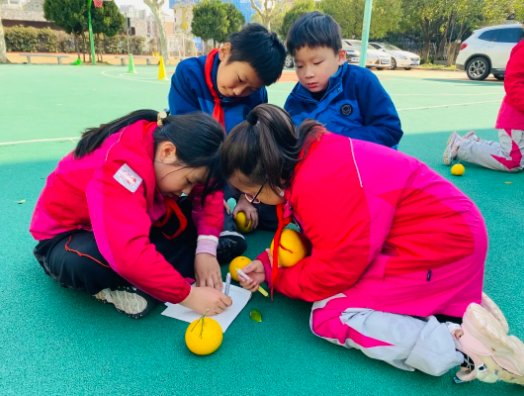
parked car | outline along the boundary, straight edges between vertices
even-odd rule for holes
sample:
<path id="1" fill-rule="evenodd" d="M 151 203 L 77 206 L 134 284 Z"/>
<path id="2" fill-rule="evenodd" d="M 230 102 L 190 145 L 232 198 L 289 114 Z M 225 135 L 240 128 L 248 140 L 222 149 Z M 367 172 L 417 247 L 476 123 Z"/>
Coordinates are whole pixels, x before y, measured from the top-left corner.
<path id="1" fill-rule="evenodd" d="M 391 57 L 387 54 L 381 51 L 377 50 L 370 45 L 368 45 L 366 63 L 366 67 L 370 68 L 373 67 L 380 69 L 391 68 Z M 361 45 L 361 40 L 343 39 L 342 42 L 348 47 L 360 53 Z"/>
<path id="2" fill-rule="evenodd" d="M 512 48 L 524 37 L 523 25 L 519 24 L 507 24 L 482 28 L 477 30 L 461 44 L 459 53 L 456 62 L 457 69 L 465 70 L 469 79 L 474 80 L 484 80 L 491 73 L 499 80 L 503 80 L 506 65 Z"/>
<path id="3" fill-rule="evenodd" d="M 390 55 L 391 59 L 391 69 L 395 69 L 398 67 L 404 68 L 405 70 L 409 70 L 413 67 L 420 65 L 420 56 L 416 54 L 411 52 L 405 51 L 393 45 L 388 43 L 378 42 L 370 42 L 371 46 L 378 50 L 386 53 Z"/>
<path id="4" fill-rule="evenodd" d="M 294 58 L 292 56 L 288 54 L 285 59 L 284 67 L 285 66 L 287 68 L 293 68 L 294 66 Z"/>

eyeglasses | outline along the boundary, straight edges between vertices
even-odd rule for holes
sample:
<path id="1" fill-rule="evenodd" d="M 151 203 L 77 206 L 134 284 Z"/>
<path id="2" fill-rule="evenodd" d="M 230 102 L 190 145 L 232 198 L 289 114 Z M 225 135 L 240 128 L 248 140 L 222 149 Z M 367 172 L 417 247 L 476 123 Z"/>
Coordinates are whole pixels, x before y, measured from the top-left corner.
<path id="1" fill-rule="evenodd" d="M 249 193 L 244 193 L 244 195 L 247 201 L 254 204 L 258 204 L 262 202 L 258 199 L 257 198 L 261 192 L 264 187 L 266 183 L 264 182 L 260 187 L 256 194 L 255 195 L 247 194 Z"/>

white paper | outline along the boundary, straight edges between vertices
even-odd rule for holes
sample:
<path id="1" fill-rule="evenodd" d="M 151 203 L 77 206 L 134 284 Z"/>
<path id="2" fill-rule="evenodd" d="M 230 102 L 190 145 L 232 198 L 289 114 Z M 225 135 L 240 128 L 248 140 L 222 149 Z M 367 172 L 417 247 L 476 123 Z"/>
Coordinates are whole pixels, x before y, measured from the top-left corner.
<path id="1" fill-rule="evenodd" d="M 243 309 L 251 297 L 252 293 L 247 290 L 231 284 L 229 294 L 232 300 L 232 305 L 228 307 L 225 311 L 217 315 L 211 316 L 211 317 L 219 322 L 224 333 L 225 333 L 228 327 Z M 163 315 L 190 323 L 190 322 L 201 317 L 201 315 L 179 304 L 164 303 L 168 307 L 161 313 Z"/>

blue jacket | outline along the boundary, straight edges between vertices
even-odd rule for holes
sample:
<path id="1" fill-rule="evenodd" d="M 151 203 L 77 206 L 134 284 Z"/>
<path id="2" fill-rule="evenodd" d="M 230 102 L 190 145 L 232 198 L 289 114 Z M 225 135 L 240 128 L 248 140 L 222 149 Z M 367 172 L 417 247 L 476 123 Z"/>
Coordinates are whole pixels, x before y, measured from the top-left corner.
<path id="1" fill-rule="evenodd" d="M 349 137 L 373 142 L 390 147 L 397 146 L 403 134 L 399 117 L 394 105 L 391 99 L 375 75 L 367 69 L 347 64 L 343 64 L 334 75 L 330 77 L 327 90 L 320 101 L 314 98 L 309 91 L 298 82 L 286 100 L 285 107 L 296 125 L 300 124 L 306 119 L 314 119 L 325 125 L 329 131 Z"/>
<path id="2" fill-rule="evenodd" d="M 171 86 L 168 97 L 169 110 L 171 114 L 183 114 L 197 111 L 201 111 L 209 114 L 213 113 L 214 105 L 213 98 L 205 82 L 205 64 L 207 56 L 189 58 L 182 61 L 178 64 L 171 80 Z M 219 95 L 224 112 L 225 118 L 225 128 L 228 133 L 235 126 L 244 120 L 247 115 L 255 106 L 268 101 L 266 88 L 262 88 L 246 97 L 238 97 L 232 98 Z M 216 86 L 217 75 L 217 71 L 220 61 L 217 55 L 212 70 L 212 79 L 215 90 L 218 93 Z"/>

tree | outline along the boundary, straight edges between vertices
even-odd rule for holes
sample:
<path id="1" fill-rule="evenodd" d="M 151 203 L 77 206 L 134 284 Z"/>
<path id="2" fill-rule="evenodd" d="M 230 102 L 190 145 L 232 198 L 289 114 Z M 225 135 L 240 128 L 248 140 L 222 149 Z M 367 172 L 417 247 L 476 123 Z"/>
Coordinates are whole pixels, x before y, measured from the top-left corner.
<path id="1" fill-rule="evenodd" d="M 113 37 L 117 34 L 124 31 L 125 19 L 118 7 L 114 2 L 104 2 L 102 7 L 92 9 L 92 23 L 93 33 L 100 37 L 100 35 L 104 35 L 104 43 L 105 41 L 105 37 Z M 98 55 L 99 61 L 103 61 L 102 54 L 104 46 L 102 45 L 98 45 Z M 128 39 L 128 47 L 129 45 L 129 37 Z"/>
<path id="2" fill-rule="evenodd" d="M 62 28 L 65 32 L 73 35 L 78 56 L 80 56 L 80 41 L 84 42 L 83 34 L 87 28 L 87 2 L 84 0 L 45 0 L 44 5 L 44 17 L 58 26 Z"/>
<path id="3" fill-rule="evenodd" d="M 224 35 L 216 38 L 216 40 L 220 42 L 224 42 L 231 33 L 237 32 L 241 29 L 245 22 L 245 19 L 241 12 L 231 3 L 221 3 L 221 7 L 224 9 L 228 23 L 227 29 Z"/>
<path id="4" fill-rule="evenodd" d="M 157 32 L 159 40 L 161 54 L 164 60 L 164 64 L 168 65 L 169 59 L 166 36 L 165 34 L 164 25 L 161 15 L 161 9 L 165 2 L 165 0 L 144 0 L 144 2 L 150 9 L 153 15 L 157 28 Z"/>
<path id="5" fill-rule="evenodd" d="M 191 29 L 194 35 L 201 38 L 206 41 L 212 39 L 214 42 L 223 40 L 227 36 L 230 22 L 226 13 L 226 9 L 220 1 L 221 0 L 204 0 L 193 8 L 193 19 L 191 25 Z"/>
<path id="6" fill-rule="evenodd" d="M 4 31 L 2 22 L 1 5 L 0 3 L 0 63 L 8 63 L 7 55 L 6 50 L 6 45 Z"/>
<path id="7" fill-rule="evenodd" d="M 315 4 L 313 0 L 301 0 L 291 7 L 291 9 L 285 13 L 279 32 L 283 38 L 287 37 L 288 32 L 292 25 L 298 18 L 306 13 L 310 12 L 315 10 Z"/>
<path id="8" fill-rule="evenodd" d="M 321 9 L 326 13 L 332 16 L 341 26 L 343 37 L 350 38 L 360 38 L 362 34 L 364 7 L 365 2 L 361 0 L 325 0 L 320 3 Z M 370 29 L 370 36 L 374 38 L 379 38 L 384 37 L 386 33 L 399 29 L 399 24 L 402 13 L 402 0 L 373 0 L 372 19 Z"/>

